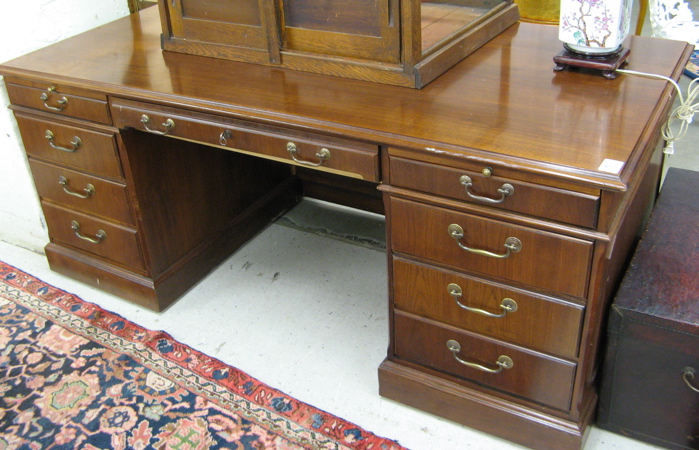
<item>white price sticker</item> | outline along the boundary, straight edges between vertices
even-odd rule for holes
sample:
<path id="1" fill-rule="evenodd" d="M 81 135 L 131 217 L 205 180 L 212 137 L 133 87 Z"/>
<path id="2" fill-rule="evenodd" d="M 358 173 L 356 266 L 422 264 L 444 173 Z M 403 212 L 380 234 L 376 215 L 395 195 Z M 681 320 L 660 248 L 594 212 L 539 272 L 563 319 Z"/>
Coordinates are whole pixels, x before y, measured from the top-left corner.
<path id="1" fill-rule="evenodd" d="M 599 167 L 598 170 L 601 171 L 616 174 L 618 174 L 624 166 L 624 162 L 611 159 L 605 159 Z"/>

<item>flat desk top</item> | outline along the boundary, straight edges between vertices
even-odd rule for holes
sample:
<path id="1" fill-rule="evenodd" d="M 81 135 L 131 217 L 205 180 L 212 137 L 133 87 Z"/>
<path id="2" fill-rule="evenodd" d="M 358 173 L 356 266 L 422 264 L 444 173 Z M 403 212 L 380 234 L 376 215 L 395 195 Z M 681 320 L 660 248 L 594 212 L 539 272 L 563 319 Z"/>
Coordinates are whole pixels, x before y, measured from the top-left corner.
<path id="1" fill-rule="evenodd" d="M 451 157 L 501 164 L 586 185 L 623 191 L 645 143 L 651 138 L 648 125 L 659 119 L 673 91 L 666 81 L 626 75 L 610 81 L 598 73 L 573 71 L 554 72 L 553 57 L 562 49 L 555 26 L 518 23 L 421 90 L 162 51 L 160 47 L 161 26 L 157 7 L 148 9 L 0 65 L 1 75 L 27 76 L 52 83 L 92 88 L 111 94 L 171 104 L 202 111 L 329 133 Z M 685 43 L 633 36 L 626 42 L 631 51 L 628 69 L 679 78 L 692 48 Z M 620 173 L 609 173 L 599 169 L 605 158 L 624 163 Z"/>

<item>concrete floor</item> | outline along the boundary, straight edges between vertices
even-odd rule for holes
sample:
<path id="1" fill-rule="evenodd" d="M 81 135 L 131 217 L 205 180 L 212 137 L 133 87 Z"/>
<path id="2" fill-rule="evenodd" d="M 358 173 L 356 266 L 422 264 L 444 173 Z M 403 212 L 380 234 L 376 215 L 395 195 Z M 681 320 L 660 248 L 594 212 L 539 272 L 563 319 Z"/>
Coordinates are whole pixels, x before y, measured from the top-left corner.
<path id="1" fill-rule="evenodd" d="M 151 312 L 51 272 L 44 257 L 6 243 L 0 243 L 0 259 L 86 300 L 97 304 L 147 328 L 165 330 L 182 342 L 234 366 L 298 399 L 351 421 L 377 434 L 394 439 L 412 450 L 512 449 L 518 446 L 382 398 L 378 395 L 377 368 L 385 355 L 388 339 L 386 255 L 383 250 L 384 221 L 382 217 L 306 200 L 297 208 L 243 247 L 164 313 Z M 695 122 L 686 137 L 675 145 L 676 154 L 667 159 L 667 165 L 699 171 L 698 126 Z M 650 449 L 655 447 L 592 427 L 585 449 Z M 689 84 L 684 76 L 682 85 Z"/>

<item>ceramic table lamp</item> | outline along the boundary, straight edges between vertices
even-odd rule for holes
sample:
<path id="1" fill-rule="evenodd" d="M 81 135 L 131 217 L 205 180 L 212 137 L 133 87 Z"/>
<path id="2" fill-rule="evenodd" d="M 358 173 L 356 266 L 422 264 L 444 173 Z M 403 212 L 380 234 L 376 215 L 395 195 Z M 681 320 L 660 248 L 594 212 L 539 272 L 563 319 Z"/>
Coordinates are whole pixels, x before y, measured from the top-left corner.
<path id="1" fill-rule="evenodd" d="M 612 78 L 616 76 L 615 72 L 625 61 L 630 51 L 623 48 L 623 43 L 628 34 L 630 29 L 633 0 L 561 0 L 560 9 L 559 38 L 564 44 L 564 50 L 553 59 L 557 63 L 556 70 L 561 70 L 569 66 L 583 67 L 601 70 L 605 77 Z"/>
<path id="2" fill-rule="evenodd" d="M 559 38 L 569 50 L 583 54 L 610 54 L 618 52 L 629 32 L 630 26 L 633 0 L 561 0 L 559 30 Z"/>

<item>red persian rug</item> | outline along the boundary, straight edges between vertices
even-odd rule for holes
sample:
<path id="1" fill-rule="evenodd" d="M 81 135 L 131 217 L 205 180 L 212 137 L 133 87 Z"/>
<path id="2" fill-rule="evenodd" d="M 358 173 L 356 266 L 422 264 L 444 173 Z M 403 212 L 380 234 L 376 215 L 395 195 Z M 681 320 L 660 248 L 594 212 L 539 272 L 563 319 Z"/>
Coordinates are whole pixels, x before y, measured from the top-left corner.
<path id="1" fill-rule="evenodd" d="M 175 449 L 179 450 L 230 449 L 334 449 L 397 450 L 404 448 L 394 442 L 377 436 L 349 422 L 296 400 L 232 367 L 179 343 L 164 332 L 147 330 L 121 317 L 54 287 L 13 267 L 0 262 L 0 449 Z"/>

